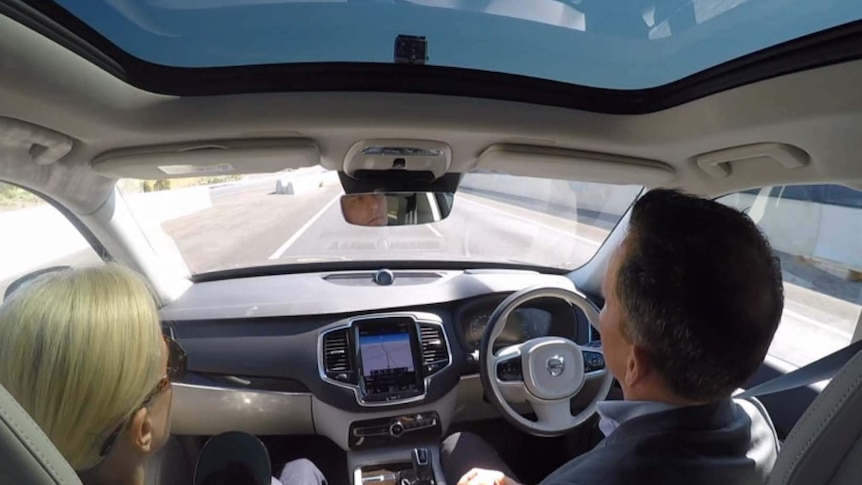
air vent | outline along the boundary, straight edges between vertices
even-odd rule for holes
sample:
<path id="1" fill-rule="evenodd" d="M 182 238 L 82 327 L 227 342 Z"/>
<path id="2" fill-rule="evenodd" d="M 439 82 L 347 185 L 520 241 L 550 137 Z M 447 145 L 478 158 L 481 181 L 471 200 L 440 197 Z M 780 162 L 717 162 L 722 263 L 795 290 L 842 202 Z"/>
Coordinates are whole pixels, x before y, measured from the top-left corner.
<path id="1" fill-rule="evenodd" d="M 346 329 L 332 331 L 325 334 L 323 339 L 324 369 L 327 375 L 332 378 L 339 380 L 350 380 L 352 370 L 349 351 L 348 330 Z"/>
<path id="2" fill-rule="evenodd" d="M 426 375 L 432 374 L 444 368 L 449 362 L 449 353 L 441 325 L 422 323 L 420 326 L 420 338 L 422 349 L 423 368 Z"/>
<path id="3" fill-rule="evenodd" d="M 329 283 L 346 286 L 357 286 L 376 287 L 381 285 L 375 280 L 375 276 L 380 272 L 358 272 L 354 273 L 333 273 L 322 278 Z M 436 282 L 444 276 L 440 273 L 430 272 L 393 271 L 392 274 L 391 286 L 407 286 L 422 285 Z"/>

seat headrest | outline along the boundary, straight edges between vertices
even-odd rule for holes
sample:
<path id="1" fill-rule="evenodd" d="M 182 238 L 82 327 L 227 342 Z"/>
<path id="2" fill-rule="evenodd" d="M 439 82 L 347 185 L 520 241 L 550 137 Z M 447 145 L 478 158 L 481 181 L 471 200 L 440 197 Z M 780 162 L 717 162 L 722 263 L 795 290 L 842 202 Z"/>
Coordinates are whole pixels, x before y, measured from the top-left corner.
<path id="1" fill-rule="evenodd" d="M 768 485 L 833 485 L 857 483 L 862 475 L 862 352 L 859 352 L 849 361 L 812 403 L 794 427 L 784 444 L 769 480 Z"/>
<path id="2" fill-rule="evenodd" d="M 77 475 L 44 433 L 8 391 L 0 385 L 0 458 L 0 483 L 7 484 L 38 485 L 80 485 L 81 483 Z"/>

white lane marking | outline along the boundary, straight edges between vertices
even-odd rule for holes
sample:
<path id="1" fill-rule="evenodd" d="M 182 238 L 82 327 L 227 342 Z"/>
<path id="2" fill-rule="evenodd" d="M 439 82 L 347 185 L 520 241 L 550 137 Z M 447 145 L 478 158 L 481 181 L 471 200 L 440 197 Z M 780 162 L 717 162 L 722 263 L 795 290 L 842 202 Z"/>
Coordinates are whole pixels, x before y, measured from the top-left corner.
<path id="1" fill-rule="evenodd" d="M 430 224 L 426 225 L 426 226 L 433 234 L 439 238 L 443 238 L 444 236 L 435 228 Z"/>
<path id="2" fill-rule="evenodd" d="M 539 222 L 515 215 L 509 213 L 504 211 L 472 200 L 460 199 L 459 202 L 466 202 L 505 216 L 540 227 L 545 229 L 583 242 L 597 247 L 601 246 L 602 241 L 597 241 L 583 236 L 579 236 L 563 230 L 549 226 Z"/>
<path id="3" fill-rule="evenodd" d="M 783 316 L 788 316 L 801 322 L 818 328 L 848 340 L 848 344 L 853 336 L 849 333 L 810 318 L 798 312 L 785 307 L 783 311 Z"/>
<path id="4" fill-rule="evenodd" d="M 774 361 L 778 361 L 778 364 L 786 368 L 784 373 L 788 373 L 799 368 L 799 365 L 771 352 L 771 348 L 767 353 L 767 354 L 764 360 L 766 361 L 770 360 Z M 777 363 L 773 362 L 771 363 L 774 365 Z"/>
<path id="5" fill-rule="evenodd" d="M 279 259 L 296 241 L 306 231 L 340 198 L 340 194 L 337 195 L 316 214 L 310 219 L 267 259 L 272 260 Z"/>

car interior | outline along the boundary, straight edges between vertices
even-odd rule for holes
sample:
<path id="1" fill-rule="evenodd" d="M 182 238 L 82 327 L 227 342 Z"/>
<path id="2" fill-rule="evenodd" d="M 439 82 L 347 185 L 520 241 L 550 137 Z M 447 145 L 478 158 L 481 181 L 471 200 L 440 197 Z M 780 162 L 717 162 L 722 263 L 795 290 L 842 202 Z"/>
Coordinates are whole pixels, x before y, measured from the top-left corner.
<path id="1" fill-rule="evenodd" d="M 446 485 L 440 463 L 440 441 L 455 431 L 471 431 L 491 442 L 524 482 L 533 484 L 600 441 L 595 403 L 623 396 L 604 362 L 597 316 L 602 306 L 601 284 L 610 256 L 625 236 L 630 205 L 651 188 L 673 188 L 733 205 L 752 216 L 780 253 L 785 279 L 785 315 L 769 355 L 746 389 L 789 374 L 862 340 L 862 162 L 862 6 L 851 0 L 794 3 L 648 0 L 613 9 L 598 1 L 543 0 L 528 8 L 515 1 L 248 1 L 2 0 L 0 15 L 0 194 L 30 194 L 0 207 L 2 284 L 47 265 L 121 263 L 145 275 L 161 301 L 162 327 L 188 354 L 188 374 L 173 386 L 171 441 L 148 468 L 148 484 L 193 484 L 195 460 L 210 436 L 241 430 L 262 439 L 275 469 L 292 459 L 309 458 L 333 485 Z M 823 373 L 760 396 L 783 445 L 769 484 L 854 484 L 862 472 L 862 356 L 853 351 Z M 0 483 L 80 484 L 76 474 L 16 402 L 0 385 Z M 350 221 L 340 197 L 385 193 L 383 225 Z M 568 377 L 551 386 L 533 379 L 532 362 Z M 405 470 L 420 470 L 427 479 L 406 478 Z"/>

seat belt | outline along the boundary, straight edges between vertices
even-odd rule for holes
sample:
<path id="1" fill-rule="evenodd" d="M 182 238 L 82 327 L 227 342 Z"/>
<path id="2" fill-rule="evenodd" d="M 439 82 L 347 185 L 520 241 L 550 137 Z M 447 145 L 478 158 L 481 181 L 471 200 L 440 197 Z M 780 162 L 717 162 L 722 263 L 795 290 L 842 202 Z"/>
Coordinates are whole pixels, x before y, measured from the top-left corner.
<path id="1" fill-rule="evenodd" d="M 753 387 L 740 394 L 734 396 L 735 398 L 758 397 L 798 388 L 831 378 L 862 349 L 862 339 L 820 359 L 793 371 Z"/>

